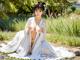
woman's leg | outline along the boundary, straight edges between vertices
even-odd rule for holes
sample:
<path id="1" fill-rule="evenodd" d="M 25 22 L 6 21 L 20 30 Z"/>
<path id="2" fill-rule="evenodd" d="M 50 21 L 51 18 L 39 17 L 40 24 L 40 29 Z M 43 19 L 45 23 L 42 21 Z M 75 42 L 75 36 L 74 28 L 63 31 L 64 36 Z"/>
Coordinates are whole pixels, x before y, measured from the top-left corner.
<path id="1" fill-rule="evenodd" d="M 39 47 L 44 40 L 44 34 L 43 33 L 39 33 L 39 35 L 37 32 L 37 35 L 36 40 L 34 44 L 35 44 L 33 48 L 32 53 L 33 55 L 38 53 L 36 52 L 40 50 L 39 49 L 38 47 Z M 37 49 L 38 49 L 38 50 L 37 50 Z"/>
<path id="2" fill-rule="evenodd" d="M 36 31 L 31 31 L 31 48 L 33 46 L 36 35 Z"/>
<path id="3" fill-rule="evenodd" d="M 35 29 L 34 29 L 29 32 L 31 37 L 31 43 L 30 52 L 32 52 L 33 46 L 35 41 L 36 35 L 37 33 Z"/>

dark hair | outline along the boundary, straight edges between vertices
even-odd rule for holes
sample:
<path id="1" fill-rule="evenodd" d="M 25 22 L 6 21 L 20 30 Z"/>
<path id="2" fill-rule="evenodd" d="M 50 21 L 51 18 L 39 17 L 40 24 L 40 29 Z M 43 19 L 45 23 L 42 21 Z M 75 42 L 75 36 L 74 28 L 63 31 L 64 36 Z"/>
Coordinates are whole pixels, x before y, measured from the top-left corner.
<path id="1" fill-rule="evenodd" d="M 33 11 L 35 11 L 37 8 L 42 10 L 43 12 L 45 8 L 44 6 L 46 4 L 43 2 L 39 2 L 33 7 Z"/>

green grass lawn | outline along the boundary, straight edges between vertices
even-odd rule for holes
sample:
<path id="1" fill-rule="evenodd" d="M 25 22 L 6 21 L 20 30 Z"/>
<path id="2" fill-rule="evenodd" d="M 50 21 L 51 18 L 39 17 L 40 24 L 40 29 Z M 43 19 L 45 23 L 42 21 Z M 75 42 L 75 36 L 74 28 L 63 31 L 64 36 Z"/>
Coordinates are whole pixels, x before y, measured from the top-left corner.
<path id="1" fill-rule="evenodd" d="M 80 46 L 80 37 L 72 36 L 61 35 L 56 33 L 47 33 L 46 36 L 46 40 L 52 43 L 56 43 L 57 45 L 57 43 L 62 45 L 75 46 Z M 9 41 L 13 39 L 16 33 L 17 32 L 0 32 L 0 41 Z"/>
<path id="2" fill-rule="evenodd" d="M 52 34 L 47 34 L 46 36 L 46 40 L 47 40 L 52 43 L 63 45 L 70 46 L 74 46 L 75 47 L 80 46 L 80 37 L 70 36 L 62 35 L 55 33 L 57 34 L 52 33 L 54 34 L 50 33 Z"/>

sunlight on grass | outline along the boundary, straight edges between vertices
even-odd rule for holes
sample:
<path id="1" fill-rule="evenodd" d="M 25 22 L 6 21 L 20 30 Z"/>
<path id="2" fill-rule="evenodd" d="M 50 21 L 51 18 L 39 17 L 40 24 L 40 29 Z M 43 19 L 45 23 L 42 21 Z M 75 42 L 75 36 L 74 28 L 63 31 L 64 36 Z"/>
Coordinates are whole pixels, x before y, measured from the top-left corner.
<path id="1" fill-rule="evenodd" d="M 6 41 L 4 40 L 8 41 L 6 40 L 11 40 L 14 36 L 16 33 L 17 32 L 0 32 L 0 41 Z"/>
<path id="2" fill-rule="evenodd" d="M 80 46 L 80 37 L 71 36 L 67 36 L 56 34 L 47 34 L 46 38 L 49 42 L 57 44 L 65 45 L 70 46 Z"/>
<path id="3" fill-rule="evenodd" d="M 49 18 L 46 20 L 47 24 L 46 22 L 47 28 L 48 33 L 56 33 L 65 35 L 70 36 L 80 36 L 80 17 L 79 17 L 75 19 L 76 18 L 72 19 L 69 17 L 60 17 L 56 19 L 49 19 Z"/>

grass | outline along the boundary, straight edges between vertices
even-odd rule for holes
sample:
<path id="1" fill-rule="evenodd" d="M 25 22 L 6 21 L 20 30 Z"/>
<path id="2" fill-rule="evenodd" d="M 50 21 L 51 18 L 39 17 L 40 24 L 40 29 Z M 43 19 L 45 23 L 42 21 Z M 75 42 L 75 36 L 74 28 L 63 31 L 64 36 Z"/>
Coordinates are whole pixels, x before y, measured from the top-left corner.
<path id="1" fill-rule="evenodd" d="M 12 39 L 16 33 L 17 32 L 0 32 L 0 41 L 7 41 Z"/>
<path id="2" fill-rule="evenodd" d="M 60 17 L 56 19 L 47 19 L 47 23 L 46 26 L 47 24 L 47 29 L 48 33 L 56 33 L 65 35 L 70 36 L 80 36 L 80 17 L 79 17 L 75 19 L 74 20 L 74 16 L 73 18 L 69 17 Z"/>
<path id="3" fill-rule="evenodd" d="M 30 59 L 25 59 L 12 57 L 7 56 L 7 53 L 4 53 L 0 52 L 0 56 L 3 56 L 3 59 L 0 59 L 1 60 L 32 60 Z"/>
<path id="4" fill-rule="evenodd" d="M 3 60 L 32 60 L 30 59 L 22 59 L 10 57 L 7 58 Z"/>
<path id="5" fill-rule="evenodd" d="M 57 43 L 62 45 L 75 46 L 80 46 L 80 37 L 70 36 L 63 35 L 52 33 L 47 33 L 46 37 L 46 41 L 47 40 L 52 43 Z M 0 41 L 9 41 L 15 36 L 16 32 L 0 32 Z"/>
<path id="6" fill-rule="evenodd" d="M 51 18 L 53 19 L 49 18 L 46 20 L 46 23 L 47 27 L 46 25 L 47 29 L 46 27 L 47 33 L 48 33 L 46 39 L 47 37 L 48 41 L 60 44 L 64 45 L 73 46 L 80 46 L 80 17 L 76 15 L 69 15 L 71 16 L 67 16 L 56 18 L 57 19 Z M 74 16 L 75 16 L 75 17 L 74 18 Z"/>
<path id="7" fill-rule="evenodd" d="M 67 35 L 63 36 L 65 35 L 56 34 L 52 33 L 54 34 L 47 34 L 46 39 L 47 40 L 52 43 L 63 45 L 70 46 L 80 46 L 80 37 L 70 36 L 65 36 Z"/>

